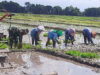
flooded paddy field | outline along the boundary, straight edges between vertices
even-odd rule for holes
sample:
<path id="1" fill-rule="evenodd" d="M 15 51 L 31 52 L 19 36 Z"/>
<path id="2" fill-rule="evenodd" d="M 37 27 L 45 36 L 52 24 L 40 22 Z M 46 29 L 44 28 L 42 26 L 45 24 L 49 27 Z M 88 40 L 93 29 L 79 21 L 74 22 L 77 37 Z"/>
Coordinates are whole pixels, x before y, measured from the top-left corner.
<path id="1" fill-rule="evenodd" d="M 76 50 L 85 51 L 89 51 L 100 50 L 100 35 L 97 35 L 95 39 L 93 39 L 93 40 L 95 44 L 95 46 L 89 45 L 84 45 L 83 35 L 81 33 L 77 33 L 75 36 L 75 40 L 74 45 L 68 44 L 67 48 L 66 46 L 65 48 L 65 43 L 64 45 L 63 41 L 65 38 L 64 39 L 65 36 L 64 35 L 59 38 L 59 39 L 62 43 L 63 44 L 58 44 L 57 43 L 56 48 L 63 50 L 61 49 L 66 50 L 72 50 L 72 49 Z M 34 27 L 28 27 L 14 24 L 11 25 L 19 28 L 28 28 L 29 30 L 29 31 L 28 35 L 23 36 L 23 42 L 28 43 L 32 44 L 31 43 L 31 40 L 30 33 L 33 28 Z M 8 35 L 8 33 L 7 29 L 9 28 L 9 24 L 5 23 L 1 23 L 0 26 L 1 24 L 0 28 L 0 32 L 2 32 L 7 35 Z M 46 48 L 45 43 L 46 45 L 47 37 L 44 37 L 43 34 L 48 32 L 50 29 L 46 29 L 46 31 L 44 31 L 40 36 L 41 41 L 42 39 L 41 46 L 44 48 Z M 97 28 L 93 27 L 95 28 L 94 32 Z M 53 47 L 51 45 L 48 47 Z"/>
<path id="2" fill-rule="evenodd" d="M 31 51 L 33 52 L 15 52 L 7 53 L 8 56 L 7 59 L 6 63 L 3 64 L 5 64 L 4 66 L 5 68 L 0 67 L 0 75 L 91 75 L 89 74 L 94 75 L 100 75 L 100 69 L 88 67 L 88 66 L 81 65 L 72 61 L 67 60 L 69 61 L 67 61 L 64 59 L 50 55 L 49 55 L 42 53 Z"/>
<path id="3" fill-rule="evenodd" d="M 91 25 L 92 26 L 88 25 L 76 24 L 66 24 L 60 23 L 62 24 L 56 23 L 54 23 L 50 22 L 52 23 L 48 22 L 42 22 L 29 20 L 25 20 L 21 19 L 23 20 L 18 19 L 14 19 L 13 18 L 12 23 L 19 23 L 23 24 L 36 25 L 36 26 L 41 25 L 53 27 L 55 28 L 56 27 L 67 29 L 70 28 L 74 28 L 79 31 L 81 31 L 85 28 L 83 27 L 88 27 L 92 29 L 93 30 L 95 30 L 95 32 L 100 33 L 99 30 L 100 32 L 100 27 L 98 27 Z M 6 22 L 10 22 L 7 18 L 5 21 Z"/>
<path id="4" fill-rule="evenodd" d="M 77 63 L 71 61 L 67 61 L 61 58 L 55 57 L 51 55 L 47 55 L 42 53 L 34 52 L 34 51 L 32 52 L 17 52 L 7 53 L 7 60 L 4 64 L 4 68 L 0 63 L 0 75 L 91 75 L 89 74 L 94 75 L 100 75 L 100 69 L 88 67 L 88 66 L 81 65 Z M 66 48 L 63 42 L 64 38 L 64 36 L 60 37 L 59 40 L 61 40 L 62 43 L 61 44 L 57 44 L 56 47 L 57 49 L 67 51 L 65 50 L 70 50 L 74 49 L 75 50 L 79 50 L 83 52 L 85 52 L 96 51 L 96 50 L 100 51 L 100 35 L 97 35 L 95 39 L 93 39 L 95 44 L 95 46 L 89 45 L 84 45 L 83 42 L 84 44 L 83 35 L 81 33 L 77 33 L 75 37 L 75 40 L 74 45 L 68 44 L 68 45 Z M 15 24 L 13 24 L 11 25 L 19 28 L 28 28 L 29 30 L 29 31 L 28 35 L 23 36 L 23 42 L 26 43 L 30 43 L 31 45 L 31 41 L 30 32 L 33 28 L 34 27 L 28 27 Z M 8 23 L 0 23 L 0 32 L 1 32 L 7 35 L 8 37 L 8 33 L 7 29 L 9 28 L 10 24 Z M 45 29 L 47 30 L 43 32 L 40 36 L 41 40 L 42 40 L 41 45 L 44 48 L 46 48 L 45 43 L 46 45 L 47 37 L 44 37 L 43 34 L 48 32 L 48 31 L 52 29 Z M 99 28 L 92 27 L 95 29 L 93 29 L 94 31 L 99 30 L 98 32 L 100 31 Z M 94 61 L 96 61 L 96 62 L 100 63 L 100 60 L 99 59 Z M 47 46 L 51 48 L 53 46 L 51 45 L 49 46 Z M 76 27 L 78 29 L 82 29 L 77 27 Z M 68 28 L 67 25 L 66 28 Z M 70 25 L 69 28 L 71 27 Z M 89 28 L 91 28 L 90 26 Z"/>

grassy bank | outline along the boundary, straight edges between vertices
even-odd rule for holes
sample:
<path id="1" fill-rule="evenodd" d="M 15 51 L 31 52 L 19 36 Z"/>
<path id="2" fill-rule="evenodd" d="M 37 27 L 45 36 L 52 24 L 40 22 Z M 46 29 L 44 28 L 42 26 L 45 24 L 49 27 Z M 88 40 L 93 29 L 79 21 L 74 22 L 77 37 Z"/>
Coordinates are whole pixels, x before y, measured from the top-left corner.
<path id="1" fill-rule="evenodd" d="M 22 19 L 36 21 L 49 22 L 61 23 L 68 24 L 76 24 L 89 25 L 96 26 L 100 26 L 100 17 L 87 17 L 73 16 L 65 16 L 51 15 L 46 15 L 32 14 L 23 14 L 19 13 L 18 15 L 18 13 L 12 18 L 17 19 Z M 4 15 L 2 14 L 4 13 L 0 13 L 0 16 Z"/>

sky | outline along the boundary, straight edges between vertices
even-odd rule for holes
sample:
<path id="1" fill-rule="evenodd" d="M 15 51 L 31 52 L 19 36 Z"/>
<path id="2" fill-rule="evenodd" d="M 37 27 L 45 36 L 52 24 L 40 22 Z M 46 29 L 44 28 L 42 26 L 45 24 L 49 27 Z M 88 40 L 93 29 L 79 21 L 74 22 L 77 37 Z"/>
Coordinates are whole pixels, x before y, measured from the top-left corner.
<path id="1" fill-rule="evenodd" d="M 5 0 L 7 1 L 11 1 L 16 2 L 23 6 L 24 6 L 25 2 L 30 2 L 32 4 L 40 4 L 45 5 L 58 6 L 62 6 L 60 7 L 64 8 L 68 6 L 72 6 L 71 5 L 74 7 L 77 7 L 82 11 L 87 8 L 96 7 L 100 7 L 100 0 Z M 6 1 L 4 0 L 0 0 L 0 2 L 2 1 Z"/>

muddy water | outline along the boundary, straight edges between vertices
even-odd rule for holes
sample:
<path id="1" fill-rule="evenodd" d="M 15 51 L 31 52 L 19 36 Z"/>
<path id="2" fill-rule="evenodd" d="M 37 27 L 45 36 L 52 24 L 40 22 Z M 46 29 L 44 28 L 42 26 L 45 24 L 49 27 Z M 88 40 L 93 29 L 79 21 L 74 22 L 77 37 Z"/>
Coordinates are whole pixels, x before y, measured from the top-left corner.
<path id="1" fill-rule="evenodd" d="M 32 52 L 24 53 L 16 52 L 18 53 L 12 53 L 8 54 L 8 59 L 11 64 L 12 62 L 17 65 L 16 68 L 8 69 L 1 69 L 0 71 L 0 75 L 100 75 L 100 71 L 99 73 L 100 70 L 98 69 L 98 73 L 96 73 L 97 70 L 95 69 L 94 69 L 84 66 L 77 64 L 75 64 L 69 61 L 67 61 L 63 59 L 48 55 L 36 52 Z"/>
<path id="2" fill-rule="evenodd" d="M 99 50 L 100 48 L 100 37 L 98 34 L 94 40 L 93 38 L 93 40 L 96 45 L 95 46 L 89 45 L 84 45 L 83 42 L 84 44 L 83 35 L 81 34 L 76 34 L 75 38 L 76 42 L 75 40 L 74 45 L 68 44 L 68 45 L 66 48 L 63 42 L 64 38 L 64 36 L 60 37 L 59 41 L 60 39 L 62 42 L 62 44 L 58 45 L 57 43 L 56 48 L 57 48 L 69 50 L 73 49 L 85 51 L 92 50 Z M 0 23 L 1 24 L 0 28 L 0 32 L 2 32 L 7 35 L 8 35 L 8 31 L 7 30 L 9 26 L 7 23 Z M 23 37 L 23 42 L 27 43 L 31 43 L 31 40 L 30 33 L 33 28 L 32 27 L 28 27 L 29 30 L 29 34 L 24 36 Z M 48 32 L 50 30 L 47 30 L 41 34 L 40 39 L 42 40 L 41 45 L 41 46 L 45 48 L 47 46 L 45 46 L 47 39 L 47 37 L 43 37 L 43 34 Z M 12 26 L 15 26 L 19 28 L 28 28 L 24 26 L 20 26 L 12 24 Z M 53 47 L 51 45 L 48 47 Z M 26 39 L 27 39 L 27 40 L 26 41 Z M 44 41 L 44 39 L 45 39 L 45 40 Z"/>

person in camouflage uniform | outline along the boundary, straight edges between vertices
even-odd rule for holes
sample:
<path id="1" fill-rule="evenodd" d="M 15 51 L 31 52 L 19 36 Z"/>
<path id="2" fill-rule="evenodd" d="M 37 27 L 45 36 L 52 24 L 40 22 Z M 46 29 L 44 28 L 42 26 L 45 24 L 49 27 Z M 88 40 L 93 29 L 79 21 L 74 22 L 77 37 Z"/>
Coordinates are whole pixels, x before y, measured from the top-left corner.
<path id="1" fill-rule="evenodd" d="M 9 38 L 10 44 L 10 48 L 12 48 L 14 42 L 14 47 L 16 48 L 18 44 L 18 42 L 21 49 L 22 47 L 22 41 L 23 35 L 27 34 L 29 32 L 28 29 L 19 29 L 16 27 L 12 27 L 8 30 L 9 32 Z"/>

